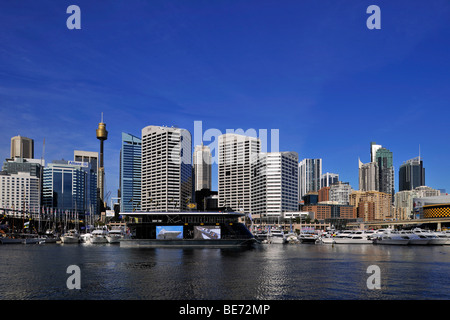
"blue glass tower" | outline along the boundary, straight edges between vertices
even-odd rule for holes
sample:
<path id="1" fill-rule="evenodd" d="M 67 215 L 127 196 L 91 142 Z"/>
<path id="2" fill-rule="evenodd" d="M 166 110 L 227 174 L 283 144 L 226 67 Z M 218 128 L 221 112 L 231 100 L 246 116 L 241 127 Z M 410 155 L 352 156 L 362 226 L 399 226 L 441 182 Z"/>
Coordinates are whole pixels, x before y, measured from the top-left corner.
<path id="1" fill-rule="evenodd" d="M 130 134 L 122 133 L 122 145 L 120 155 L 120 177 L 119 186 L 121 195 L 120 208 L 121 212 L 126 212 L 139 211 L 141 208 L 141 153 L 142 146 L 141 139 Z"/>
<path id="2" fill-rule="evenodd" d="M 43 205 L 46 207 L 59 210 L 61 212 L 67 211 L 72 213 L 75 212 L 82 214 L 86 212 L 88 205 L 89 189 L 88 189 L 90 177 L 88 176 L 88 172 L 89 164 L 84 162 L 80 163 L 75 163 L 72 161 L 60 161 L 56 160 L 49 164 L 44 168 L 43 177 Z"/>

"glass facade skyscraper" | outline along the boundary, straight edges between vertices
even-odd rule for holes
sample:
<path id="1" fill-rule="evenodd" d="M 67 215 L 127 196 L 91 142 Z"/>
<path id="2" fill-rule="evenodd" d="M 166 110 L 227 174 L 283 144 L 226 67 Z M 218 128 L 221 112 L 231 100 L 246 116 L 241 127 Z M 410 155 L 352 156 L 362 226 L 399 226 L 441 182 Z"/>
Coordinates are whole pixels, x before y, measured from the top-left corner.
<path id="1" fill-rule="evenodd" d="M 93 177 L 89 175 L 89 164 L 85 162 L 63 161 L 54 161 L 44 168 L 43 177 L 43 206 L 55 209 L 62 211 L 75 212 L 82 214 L 86 212 L 90 206 L 89 189 L 90 182 L 92 181 Z"/>
<path id="2" fill-rule="evenodd" d="M 423 162 L 420 156 L 407 161 L 400 166 L 399 173 L 399 191 L 408 190 L 412 190 L 420 186 L 425 186 L 425 169 L 423 166 Z"/>
<path id="3" fill-rule="evenodd" d="M 393 154 L 390 150 L 380 147 L 382 148 L 377 149 L 375 159 L 378 166 L 379 173 L 378 191 L 386 193 L 391 194 L 393 199 L 395 193 L 394 176 L 393 158 Z"/>
<path id="4" fill-rule="evenodd" d="M 142 142 L 140 138 L 127 133 L 122 133 L 122 145 L 120 153 L 120 179 L 119 184 L 121 200 L 120 203 L 120 208 L 121 212 L 126 212 L 139 211 L 141 208 L 141 166 Z"/>
<path id="5" fill-rule="evenodd" d="M 311 191 L 316 192 L 320 189 L 322 172 L 322 159 L 303 159 L 299 164 L 299 168 L 298 172 L 299 176 L 299 201 L 302 201 L 303 196 L 307 194 L 307 193 Z"/>

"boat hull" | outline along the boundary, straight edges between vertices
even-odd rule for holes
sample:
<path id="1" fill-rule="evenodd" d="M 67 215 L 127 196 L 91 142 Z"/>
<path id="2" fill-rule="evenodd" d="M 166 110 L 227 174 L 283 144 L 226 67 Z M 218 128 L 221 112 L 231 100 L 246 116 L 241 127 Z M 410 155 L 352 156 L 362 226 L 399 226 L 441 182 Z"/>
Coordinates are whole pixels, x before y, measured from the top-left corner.
<path id="1" fill-rule="evenodd" d="M 89 238 L 89 242 L 93 244 L 101 244 L 108 243 L 107 239 L 105 238 L 107 237 L 94 237 L 96 236 Z"/>
<path id="2" fill-rule="evenodd" d="M 171 248 L 176 247 L 213 247 L 218 248 L 245 247 L 250 246 L 255 243 L 255 239 L 223 239 L 215 240 L 217 239 L 203 240 L 188 239 L 178 240 L 147 239 L 120 239 L 120 247 L 138 247 L 143 248 L 148 247 L 152 248 L 169 247 Z"/>
<path id="3" fill-rule="evenodd" d="M 61 242 L 65 244 L 79 243 L 79 239 L 78 237 L 66 236 L 62 236 L 61 238 Z"/>
<path id="4" fill-rule="evenodd" d="M 123 240 L 123 237 L 121 236 L 106 236 L 107 242 L 111 244 L 121 243 L 120 242 L 122 238 Z"/>
<path id="5" fill-rule="evenodd" d="M 21 244 L 23 243 L 23 239 L 6 238 L 0 238 L 0 244 L 5 244 L 3 245 L 10 244 Z"/>
<path id="6" fill-rule="evenodd" d="M 377 239 L 373 241 L 374 244 L 387 245 L 408 245 L 410 241 L 411 240 L 405 239 Z"/>
<path id="7" fill-rule="evenodd" d="M 327 244 L 334 244 L 335 242 L 333 238 L 321 238 L 320 241 L 320 243 Z"/>
<path id="8" fill-rule="evenodd" d="M 23 243 L 26 244 L 40 244 L 45 243 L 46 239 L 44 238 L 25 238 L 27 239 L 23 239 Z"/>
<path id="9" fill-rule="evenodd" d="M 337 244 L 372 244 L 374 243 L 370 240 L 364 239 L 334 239 L 334 243 Z"/>
<path id="10" fill-rule="evenodd" d="M 447 239 L 439 238 L 434 238 L 430 240 L 428 244 L 431 245 L 444 245 L 446 244 L 448 240 Z"/>

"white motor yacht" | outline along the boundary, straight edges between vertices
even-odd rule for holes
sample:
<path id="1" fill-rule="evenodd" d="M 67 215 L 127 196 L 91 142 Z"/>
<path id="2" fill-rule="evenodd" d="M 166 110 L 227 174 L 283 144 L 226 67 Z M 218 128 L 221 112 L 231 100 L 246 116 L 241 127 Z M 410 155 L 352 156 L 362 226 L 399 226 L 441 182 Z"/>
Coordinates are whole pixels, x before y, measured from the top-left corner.
<path id="1" fill-rule="evenodd" d="M 90 243 L 91 233 L 84 233 L 80 235 L 80 242 L 83 243 Z"/>
<path id="2" fill-rule="evenodd" d="M 298 237 L 301 243 L 316 243 L 317 239 L 318 241 L 318 236 L 314 234 L 308 233 L 301 233 Z"/>
<path id="3" fill-rule="evenodd" d="M 120 241 L 120 240 L 124 238 L 124 234 L 123 230 L 119 229 L 111 229 L 113 230 L 109 230 L 108 234 L 106 236 L 108 243 L 119 243 Z"/>
<path id="4" fill-rule="evenodd" d="M 79 243 L 79 235 L 77 230 L 76 229 L 72 229 L 60 237 L 62 243 L 66 244 L 73 243 Z"/>
<path id="5" fill-rule="evenodd" d="M 414 230 L 413 228 L 413 233 L 422 236 L 424 236 L 429 239 L 428 245 L 442 245 L 446 243 L 447 239 L 443 239 L 438 237 L 432 232 L 426 231 L 419 228 L 415 228 Z"/>
<path id="6" fill-rule="evenodd" d="M 285 237 L 285 243 L 291 243 L 289 244 L 298 243 L 300 242 L 299 236 L 298 238 L 297 234 L 292 232 L 293 233 L 286 234 Z"/>
<path id="7" fill-rule="evenodd" d="M 412 231 L 406 230 L 401 230 L 399 233 L 403 236 L 407 236 L 409 239 L 408 245 L 426 245 L 429 243 L 430 239 L 424 235 L 420 234 L 413 233 Z"/>
<path id="8" fill-rule="evenodd" d="M 437 231 L 432 233 L 437 237 L 437 241 L 435 242 L 440 242 L 437 244 L 444 245 L 450 244 L 450 234 L 448 234 L 444 232 L 439 232 Z"/>
<path id="9" fill-rule="evenodd" d="M 284 239 L 284 235 L 283 231 L 277 228 L 271 228 L 271 229 L 269 232 L 269 238 L 270 243 L 278 244 L 282 244 L 286 241 Z"/>
<path id="10" fill-rule="evenodd" d="M 373 243 L 377 244 L 388 245 L 408 245 L 410 240 L 410 239 L 407 235 L 403 235 L 398 232 L 394 231 L 390 229 L 383 229 L 383 232 L 378 231 L 373 237 Z"/>
<path id="11" fill-rule="evenodd" d="M 92 231 L 91 236 L 89 239 L 90 243 L 94 244 L 98 244 L 107 243 L 107 239 L 106 238 L 107 232 L 106 228 L 96 228 L 96 229 Z"/>
<path id="12" fill-rule="evenodd" d="M 439 232 L 444 235 L 447 238 L 447 242 L 444 244 L 449 245 L 450 245 L 450 230 L 447 230 Z"/>
<path id="13" fill-rule="evenodd" d="M 366 231 L 362 230 L 359 230 L 355 231 L 347 231 L 340 233 L 333 238 L 335 244 L 372 244 L 372 240 L 371 237 L 372 233 L 367 233 Z"/>

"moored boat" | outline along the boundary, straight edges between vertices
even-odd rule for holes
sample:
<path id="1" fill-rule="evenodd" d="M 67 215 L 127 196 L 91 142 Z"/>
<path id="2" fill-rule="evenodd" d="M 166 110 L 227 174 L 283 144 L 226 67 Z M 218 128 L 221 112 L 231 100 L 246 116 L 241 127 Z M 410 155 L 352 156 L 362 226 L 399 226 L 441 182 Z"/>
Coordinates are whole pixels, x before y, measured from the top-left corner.
<path id="1" fill-rule="evenodd" d="M 271 243 L 277 244 L 281 244 L 285 243 L 285 239 L 284 234 L 282 230 L 278 228 L 270 228 L 269 231 L 269 238 Z"/>
<path id="2" fill-rule="evenodd" d="M 121 239 L 124 239 L 125 235 L 124 231 L 121 229 L 111 229 L 113 230 L 109 230 L 106 236 L 107 242 L 112 244 L 119 243 Z"/>
<path id="3" fill-rule="evenodd" d="M 101 244 L 106 243 L 108 242 L 106 237 L 107 235 L 107 231 L 106 227 L 99 227 L 92 231 L 91 235 L 88 239 L 89 242 L 93 244 Z"/>
<path id="4" fill-rule="evenodd" d="M 13 234 L 2 234 L 2 236 L 0 236 L 0 244 L 21 244 L 23 243 L 23 239 L 19 238 Z"/>
<path id="5" fill-rule="evenodd" d="M 404 236 L 407 236 L 409 239 L 408 245 L 426 245 L 429 243 L 430 239 L 425 236 L 426 235 L 416 234 L 408 230 L 403 230 L 399 231 L 399 233 Z"/>
<path id="6" fill-rule="evenodd" d="M 359 230 L 355 231 L 346 231 L 341 233 L 337 235 L 333 238 L 335 244 L 372 244 L 372 240 L 371 237 L 372 233 L 368 233 L 363 230 Z"/>
<path id="7" fill-rule="evenodd" d="M 410 240 L 408 236 L 400 234 L 399 232 L 396 232 L 390 229 L 386 229 L 383 231 L 379 231 L 375 234 L 372 236 L 374 245 L 375 244 L 390 245 L 408 245 Z"/>
<path id="8" fill-rule="evenodd" d="M 298 238 L 301 243 L 313 243 L 315 244 L 318 239 L 318 236 L 314 234 L 308 233 L 300 233 L 300 236 L 299 234 Z"/>
<path id="9" fill-rule="evenodd" d="M 79 238 L 79 234 L 77 230 L 76 229 L 73 229 L 69 230 L 64 234 L 60 237 L 62 243 L 66 244 L 79 243 L 80 239 Z"/>

